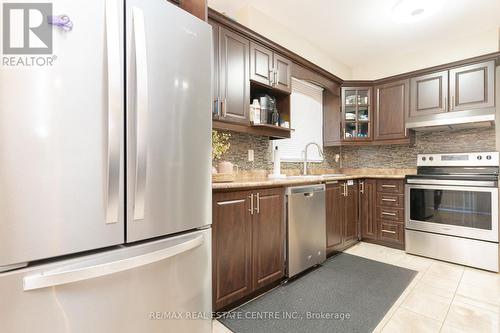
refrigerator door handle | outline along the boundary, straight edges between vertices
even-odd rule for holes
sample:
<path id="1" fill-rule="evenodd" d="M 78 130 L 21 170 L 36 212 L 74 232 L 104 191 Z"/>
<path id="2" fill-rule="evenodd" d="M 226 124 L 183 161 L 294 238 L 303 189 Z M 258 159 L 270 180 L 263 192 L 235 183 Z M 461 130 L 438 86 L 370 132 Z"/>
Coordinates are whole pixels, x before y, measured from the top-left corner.
<path id="1" fill-rule="evenodd" d="M 106 198 L 107 202 L 106 223 L 117 223 L 119 219 L 119 198 L 120 176 L 122 123 L 121 118 L 122 106 L 121 87 L 120 34 L 119 7 L 116 0 L 106 0 L 105 14 L 106 26 L 107 69 L 108 99 L 107 156 L 107 188 Z"/>
<path id="2" fill-rule="evenodd" d="M 179 244 L 156 251 L 124 259 L 106 263 L 77 267 L 70 265 L 68 269 L 61 268 L 54 272 L 49 271 L 30 276 L 24 277 L 24 291 L 34 290 L 58 286 L 101 277 L 117 273 L 155 263 L 178 255 L 194 249 L 200 246 L 204 243 L 204 239 L 203 235 L 197 235 Z"/>
<path id="3" fill-rule="evenodd" d="M 134 7 L 132 10 L 133 14 L 133 34 L 135 51 L 136 79 L 136 157 L 134 205 L 134 220 L 143 220 L 145 216 L 145 200 L 147 169 L 147 139 L 146 135 L 147 131 L 148 97 L 148 68 L 144 14 L 139 8 Z"/>

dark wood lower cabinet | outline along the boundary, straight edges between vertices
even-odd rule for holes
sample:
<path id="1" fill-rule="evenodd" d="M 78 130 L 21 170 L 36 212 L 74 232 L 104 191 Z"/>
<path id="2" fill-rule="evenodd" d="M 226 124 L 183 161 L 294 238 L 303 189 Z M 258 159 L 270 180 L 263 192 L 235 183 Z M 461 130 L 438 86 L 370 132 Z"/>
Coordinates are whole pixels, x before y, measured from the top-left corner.
<path id="1" fill-rule="evenodd" d="M 378 240 L 379 240 L 388 244 L 392 244 L 396 247 L 404 246 L 404 223 L 396 223 L 392 221 L 385 221 L 379 220 L 379 229 Z"/>
<path id="2" fill-rule="evenodd" d="M 346 184 L 343 209 L 344 207 L 344 223 L 343 242 L 344 247 L 348 247 L 354 244 L 359 241 L 358 209 L 358 185 L 357 181 L 353 181 L 353 185 Z"/>
<path id="3" fill-rule="evenodd" d="M 396 248 L 404 249 L 404 181 L 391 179 L 366 179 L 361 181 L 360 201 L 361 234 L 362 240 Z"/>
<path id="4" fill-rule="evenodd" d="M 359 182 L 360 189 L 359 192 L 360 204 L 360 213 L 361 235 L 362 239 L 368 239 L 377 240 L 377 222 L 375 218 L 376 210 L 375 211 L 376 200 L 375 202 L 376 194 L 376 186 L 377 188 L 376 180 L 372 179 L 366 179 Z"/>
<path id="5" fill-rule="evenodd" d="M 358 186 L 357 181 L 352 181 L 352 185 L 348 185 L 347 181 L 326 183 L 326 194 L 325 198 L 326 204 L 326 228 L 327 256 L 343 250 L 356 243 L 359 239 L 358 212 Z"/>
<path id="6" fill-rule="evenodd" d="M 212 264 L 213 276 L 213 309 L 217 310 L 236 302 L 264 287 L 281 279 L 284 275 L 284 257 L 285 235 L 284 212 L 284 188 L 274 188 L 252 191 L 218 192 L 213 194 L 213 223 L 212 227 L 213 239 Z"/>
<path id="7" fill-rule="evenodd" d="M 326 227 L 327 253 L 331 253 L 342 248 L 343 240 L 342 229 L 343 231 L 343 186 L 338 182 L 326 185 L 325 201 L 326 209 Z"/>
<path id="8" fill-rule="evenodd" d="M 213 301 L 214 309 L 218 309 L 225 305 L 229 304 L 247 295 L 252 291 L 251 270 L 252 228 L 252 217 L 249 212 L 250 207 L 250 198 L 251 192 L 247 191 L 237 191 L 239 192 L 221 193 L 217 193 L 213 199 L 213 223 L 212 227 L 213 239 L 212 251 L 213 255 L 212 259 L 213 273 Z"/>
<path id="9" fill-rule="evenodd" d="M 253 235 L 253 257 L 252 261 L 253 281 L 253 289 L 259 289 L 283 277 L 285 273 L 284 254 L 285 227 L 284 220 L 284 193 L 282 189 L 265 190 L 258 191 L 259 197 L 254 199 L 258 201 L 258 211 L 254 213 L 252 225 Z"/>

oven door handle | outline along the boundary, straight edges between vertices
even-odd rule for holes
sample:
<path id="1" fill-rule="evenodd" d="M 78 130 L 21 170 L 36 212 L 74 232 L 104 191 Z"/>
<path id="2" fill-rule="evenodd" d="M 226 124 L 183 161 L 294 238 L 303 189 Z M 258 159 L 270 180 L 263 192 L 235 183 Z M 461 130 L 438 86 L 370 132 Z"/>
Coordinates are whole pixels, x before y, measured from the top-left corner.
<path id="1" fill-rule="evenodd" d="M 499 182 L 495 181 L 479 181 L 457 180 L 448 180 L 426 179 L 416 179 L 410 178 L 406 180 L 406 184 L 411 184 L 434 185 L 441 185 L 458 186 L 481 187 L 497 187 Z"/>

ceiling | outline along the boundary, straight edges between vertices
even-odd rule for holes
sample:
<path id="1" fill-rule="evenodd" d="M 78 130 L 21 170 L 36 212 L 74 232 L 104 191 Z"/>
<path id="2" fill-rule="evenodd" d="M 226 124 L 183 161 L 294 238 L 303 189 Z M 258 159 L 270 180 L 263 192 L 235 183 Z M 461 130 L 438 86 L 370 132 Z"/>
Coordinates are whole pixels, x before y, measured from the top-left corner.
<path id="1" fill-rule="evenodd" d="M 365 65 L 375 59 L 386 59 L 400 57 L 423 50 L 431 50 L 447 44 L 447 52 L 453 52 L 450 48 L 450 39 L 458 41 L 480 35 L 486 31 L 491 31 L 500 27 L 500 0 L 431 0 L 435 2 L 442 2 L 442 7 L 433 15 L 417 22 L 403 23 L 395 21 L 392 9 L 399 0 L 260 0 L 209 0 L 209 6 L 216 10 L 237 18 L 240 11 L 244 8 L 250 6 L 267 15 L 294 34 L 298 35 L 341 63 L 352 68 Z"/>

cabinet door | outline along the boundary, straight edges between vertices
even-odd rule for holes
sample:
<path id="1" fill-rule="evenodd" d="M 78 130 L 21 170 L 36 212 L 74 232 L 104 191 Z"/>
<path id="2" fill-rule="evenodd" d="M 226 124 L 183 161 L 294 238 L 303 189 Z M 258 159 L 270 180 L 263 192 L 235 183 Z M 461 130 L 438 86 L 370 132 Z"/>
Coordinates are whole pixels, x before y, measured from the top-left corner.
<path id="1" fill-rule="evenodd" d="M 342 141 L 369 141 L 373 139 L 372 130 L 372 125 L 373 125 L 371 112 L 372 104 L 372 89 L 369 87 L 344 87 L 341 89 L 342 109 L 342 128 L 343 132 L 342 137 Z"/>
<path id="2" fill-rule="evenodd" d="M 343 240 L 342 228 L 343 220 L 343 188 L 340 183 L 326 184 L 325 202 L 326 204 L 326 232 L 327 252 L 328 254 L 341 249 Z"/>
<path id="3" fill-rule="evenodd" d="M 355 180 L 353 185 L 347 185 L 347 196 L 344 197 L 344 212 L 343 235 L 343 247 L 347 247 L 353 244 L 358 241 L 358 234 L 359 236 L 358 227 L 358 185 Z"/>
<path id="4" fill-rule="evenodd" d="M 237 300 L 247 295 L 252 291 L 251 267 L 251 253 L 252 245 L 250 205 L 250 201 L 249 197 L 251 193 L 247 191 L 238 191 L 240 192 L 222 193 L 216 193 L 213 197 L 213 224 L 212 228 L 213 238 L 212 258 L 213 282 L 213 307 L 216 310 Z"/>
<path id="5" fill-rule="evenodd" d="M 392 82 L 375 87 L 375 140 L 394 139 L 404 139 L 406 136 L 405 121 L 405 116 L 408 112 L 409 108 L 409 80 L 400 80 L 402 81 Z"/>
<path id="6" fill-rule="evenodd" d="M 257 82 L 270 86 L 272 85 L 273 75 L 273 52 L 270 50 L 258 44 L 252 42 L 250 45 L 250 79 Z"/>
<path id="7" fill-rule="evenodd" d="M 286 58 L 283 57 L 275 53 L 274 56 L 274 68 L 276 72 L 274 82 L 274 87 L 285 92 L 291 92 L 291 78 L 292 62 Z"/>
<path id="8" fill-rule="evenodd" d="M 434 73 L 427 75 L 412 78 L 410 82 L 411 88 L 411 102 L 409 116 L 411 117 L 415 117 L 432 114 L 443 113 L 448 111 L 447 99 L 448 95 L 448 71 L 441 71 L 443 72 Z"/>
<path id="9" fill-rule="evenodd" d="M 324 125 L 323 133 L 323 142 L 324 146 L 335 146 L 340 145 L 341 139 L 341 122 L 340 101 L 339 94 L 335 94 L 328 90 L 325 90 L 323 96 L 323 127 Z M 337 92 L 340 93 L 340 89 L 337 88 Z"/>
<path id="10" fill-rule="evenodd" d="M 219 95 L 219 87 L 218 83 L 219 75 L 219 40 L 218 42 L 219 34 L 219 26 L 216 22 L 209 20 L 208 22 L 212 27 L 212 42 L 213 46 L 212 50 L 213 54 L 212 84 L 212 94 L 213 98 L 212 109 L 212 115 L 214 119 L 218 119 L 220 117 L 219 110 L 220 112 Z"/>
<path id="11" fill-rule="evenodd" d="M 363 239 L 368 239 L 377 240 L 377 225 L 375 217 L 376 213 L 375 207 L 376 203 L 376 180 L 371 179 L 367 179 L 360 182 L 360 204 L 359 202 L 360 210 L 360 215 L 361 235 Z"/>
<path id="12" fill-rule="evenodd" d="M 450 87 L 451 111 L 459 111 L 494 107 L 495 103 L 494 89 L 495 79 L 495 69 L 494 62 L 492 61 L 462 67 L 450 70 Z"/>
<path id="13" fill-rule="evenodd" d="M 284 276 L 284 257 L 285 235 L 284 208 L 284 188 L 278 188 L 276 189 L 262 190 L 254 192 L 255 210 L 254 210 L 252 226 L 253 231 L 253 288 L 258 289 L 278 280 Z"/>
<path id="14" fill-rule="evenodd" d="M 404 248 L 404 225 L 401 223 L 395 223 L 391 221 L 387 221 L 379 220 L 379 239 L 380 241 L 388 243 L 387 245 L 395 245 L 400 248 Z"/>
<path id="15" fill-rule="evenodd" d="M 249 40 L 233 32 L 222 27 L 219 27 L 219 93 L 221 100 L 221 116 L 223 120 L 234 122 L 248 123 L 250 91 L 249 76 Z"/>

